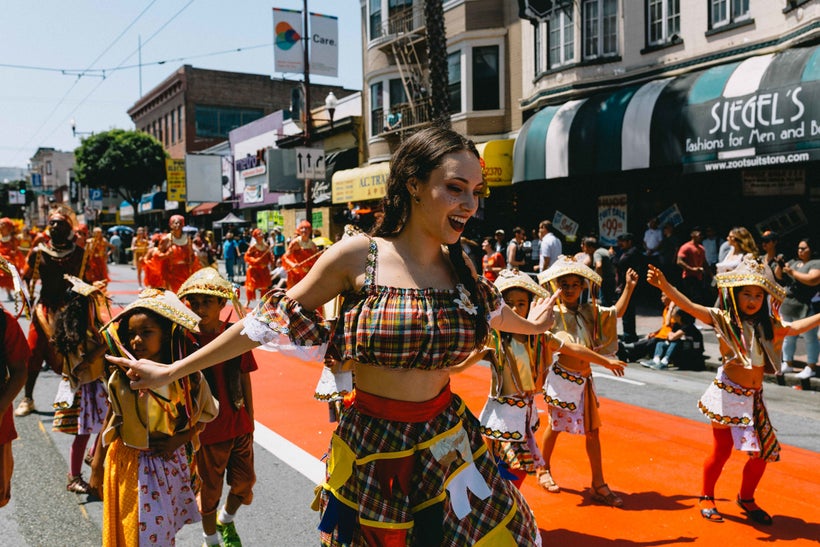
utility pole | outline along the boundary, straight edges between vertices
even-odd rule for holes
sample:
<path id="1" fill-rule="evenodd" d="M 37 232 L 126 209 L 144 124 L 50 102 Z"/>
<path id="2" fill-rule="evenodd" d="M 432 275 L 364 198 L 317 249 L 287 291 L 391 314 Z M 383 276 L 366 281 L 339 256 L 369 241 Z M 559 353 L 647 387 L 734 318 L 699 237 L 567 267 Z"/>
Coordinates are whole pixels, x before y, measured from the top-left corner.
<path id="1" fill-rule="evenodd" d="M 308 29 L 309 18 L 308 7 L 308 0 L 303 0 L 303 38 L 304 42 L 303 53 L 304 79 L 303 83 L 304 87 L 304 99 L 305 103 L 304 108 L 305 113 L 304 132 L 304 145 L 309 148 L 312 135 L 311 92 L 310 88 L 309 47 L 310 39 Z M 304 194 L 306 220 L 312 224 L 312 203 L 311 180 L 306 176 Z"/>

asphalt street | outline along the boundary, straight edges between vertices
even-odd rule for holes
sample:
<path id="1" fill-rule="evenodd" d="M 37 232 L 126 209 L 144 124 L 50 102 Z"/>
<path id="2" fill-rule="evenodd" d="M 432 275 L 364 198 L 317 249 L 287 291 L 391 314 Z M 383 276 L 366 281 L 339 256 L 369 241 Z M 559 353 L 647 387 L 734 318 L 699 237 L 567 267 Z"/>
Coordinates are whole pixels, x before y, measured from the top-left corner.
<path id="1" fill-rule="evenodd" d="M 38 381 L 34 397 L 39 412 L 15 420 L 20 437 L 13 445 L 16 465 L 12 483 L 12 502 L 0 511 L 0 527 L 3 531 L 2 545 L 55 546 L 98 546 L 101 541 L 102 502 L 65 491 L 71 436 L 51 431 L 51 404 L 59 379 L 52 371 L 44 371 Z M 313 495 L 315 473 L 305 473 L 299 454 L 292 458 L 281 458 L 257 443 L 255 449 L 258 480 L 252 505 L 241 508 L 237 518 L 237 528 L 245 545 L 284 546 L 317 545 L 317 514 L 309 508 Z M 706 330 L 705 335 L 709 367 L 706 371 L 655 371 L 631 363 L 625 378 L 616 378 L 604 369 L 595 370 L 596 386 L 601 397 L 702 422 L 703 418 L 696 408 L 696 401 L 714 374 L 717 358 L 713 337 Z M 774 384 L 766 383 L 766 395 L 772 420 L 782 443 L 820 453 L 820 391 L 802 391 Z M 134 271 L 128 266 L 113 266 L 110 290 L 115 306 L 124 305 L 133 300 L 138 291 Z M 194 547 L 202 544 L 201 527 L 197 524 L 184 527 L 177 537 L 177 545 Z M 660 319 L 656 317 L 638 316 L 639 333 L 648 332 Z M 257 395 L 256 405 L 264 405 L 264 398 Z M 317 464 L 315 457 L 308 455 L 308 463 Z"/>

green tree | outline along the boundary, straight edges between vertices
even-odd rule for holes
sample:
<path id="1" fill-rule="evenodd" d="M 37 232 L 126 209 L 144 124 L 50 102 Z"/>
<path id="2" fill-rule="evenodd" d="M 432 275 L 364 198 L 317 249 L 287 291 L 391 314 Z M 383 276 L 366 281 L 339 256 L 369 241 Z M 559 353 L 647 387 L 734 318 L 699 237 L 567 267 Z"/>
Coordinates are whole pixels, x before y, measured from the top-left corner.
<path id="1" fill-rule="evenodd" d="M 143 132 L 118 129 L 114 129 L 84 138 L 81 144 L 75 151 L 75 175 L 79 183 L 87 187 L 107 189 L 115 192 L 132 205 L 136 216 L 141 196 L 162 183 L 166 179 L 165 164 L 166 154 L 160 142 L 153 137 Z"/>
<path id="2" fill-rule="evenodd" d="M 426 0 L 424 4 L 424 13 L 427 36 L 427 56 L 429 64 L 430 78 L 430 96 L 432 97 L 431 118 L 434 122 L 448 128 L 451 126 L 449 113 L 448 94 L 447 44 L 443 5 L 442 0 Z"/>

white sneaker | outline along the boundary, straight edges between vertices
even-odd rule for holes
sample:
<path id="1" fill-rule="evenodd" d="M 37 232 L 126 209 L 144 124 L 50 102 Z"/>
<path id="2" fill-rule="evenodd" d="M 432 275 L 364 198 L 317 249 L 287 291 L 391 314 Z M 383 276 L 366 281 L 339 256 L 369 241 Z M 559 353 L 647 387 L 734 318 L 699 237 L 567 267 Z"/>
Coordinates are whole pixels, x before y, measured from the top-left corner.
<path id="1" fill-rule="evenodd" d="M 802 380 L 811 378 L 816 376 L 816 372 L 812 367 L 806 366 L 803 370 L 796 375 L 797 378 Z"/>
<path id="2" fill-rule="evenodd" d="M 785 362 L 781 362 L 780 374 L 791 373 L 795 372 L 794 368 L 790 366 Z"/>

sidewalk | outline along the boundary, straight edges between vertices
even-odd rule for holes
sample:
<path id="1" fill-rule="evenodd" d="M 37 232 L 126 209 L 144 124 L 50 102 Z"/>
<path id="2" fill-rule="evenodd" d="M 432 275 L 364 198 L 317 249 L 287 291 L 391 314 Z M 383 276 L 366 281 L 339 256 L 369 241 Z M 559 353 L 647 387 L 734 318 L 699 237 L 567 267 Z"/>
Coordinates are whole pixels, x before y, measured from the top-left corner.
<path id="1" fill-rule="evenodd" d="M 705 366 L 709 369 L 715 371 L 721 365 L 719 347 L 714 331 L 711 327 L 698 322 L 697 325 L 703 335 L 704 343 Z M 636 317 L 636 327 L 639 336 L 655 331 L 661 323 L 661 311 L 638 305 Z M 785 386 L 796 389 L 820 391 L 820 377 L 815 377 L 802 381 L 790 373 L 784 375 L 779 379 L 785 382 Z M 802 367 L 806 361 L 805 344 L 802 337 L 798 340 L 795 361 L 796 367 Z M 765 378 L 765 382 L 777 385 L 779 380 L 775 375 L 767 374 Z"/>

